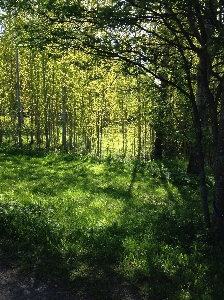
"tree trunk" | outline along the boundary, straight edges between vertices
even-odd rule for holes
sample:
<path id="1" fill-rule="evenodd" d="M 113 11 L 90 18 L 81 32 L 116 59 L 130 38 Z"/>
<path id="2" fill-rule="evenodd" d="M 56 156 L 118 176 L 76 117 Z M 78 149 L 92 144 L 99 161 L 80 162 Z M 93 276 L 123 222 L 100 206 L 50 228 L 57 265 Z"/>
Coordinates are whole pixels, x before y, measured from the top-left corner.
<path id="1" fill-rule="evenodd" d="M 45 140 L 45 145 L 46 149 L 49 149 L 50 147 L 50 132 L 49 115 L 49 100 L 47 87 L 46 80 L 46 63 L 44 55 L 43 54 L 42 61 L 42 73 L 43 79 L 42 77 L 43 83 L 43 96 L 44 114 L 44 122 Z"/>
<path id="2" fill-rule="evenodd" d="M 215 236 L 216 236 L 217 240 L 223 240 L 224 238 L 224 230 L 223 226 L 224 214 L 224 81 L 222 84 L 222 93 L 221 106 L 220 117 L 219 130 L 217 147 L 215 161 L 215 198 L 213 202 L 214 207 L 213 220 L 213 228 Z"/>
<path id="3" fill-rule="evenodd" d="M 18 121 L 17 125 L 18 131 L 17 130 L 18 137 L 19 147 L 22 148 L 22 123 L 21 108 L 20 93 L 19 76 L 19 67 L 18 50 L 18 45 L 16 48 L 16 96 L 18 108 Z"/>
<path id="4" fill-rule="evenodd" d="M 163 135 L 161 131 L 157 131 L 156 134 L 156 136 L 154 146 L 155 150 L 154 148 L 154 158 L 157 159 L 162 159 L 163 153 Z"/>
<path id="5" fill-rule="evenodd" d="M 125 159 L 127 152 L 127 108 L 128 107 L 124 106 L 124 101 L 122 98 L 122 119 L 121 121 L 122 125 L 121 123 L 122 129 L 122 155 Z"/>
<path id="6" fill-rule="evenodd" d="M 67 129 L 66 131 L 67 127 L 67 122 L 66 105 L 66 89 L 63 85 L 62 90 L 62 143 L 64 151 L 67 151 Z"/>
<path id="7" fill-rule="evenodd" d="M 164 135 L 163 128 L 160 123 L 161 122 L 157 122 L 157 125 L 155 129 L 156 134 L 154 146 L 154 155 L 155 159 L 162 159 L 163 155 L 163 151 Z M 166 83 L 167 76 L 166 74 L 160 73 L 160 81 L 161 79 L 160 87 L 160 91 L 161 103 L 166 99 L 167 95 L 167 81 Z M 162 104 L 161 106 L 158 113 L 158 120 L 163 120 L 164 118 L 164 112 Z"/>
<path id="8" fill-rule="evenodd" d="M 202 207 L 204 215 L 204 221 L 207 228 L 210 228 L 211 226 L 209 210 L 208 206 L 207 195 L 206 182 L 204 166 L 204 158 L 202 145 L 201 141 L 198 141 L 197 146 L 198 151 L 198 155 L 199 159 L 198 158 L 199 169 L 199 173 L 200 187 L 201 195 Z"/>
<path id="9" fill-rule="evenodd" d="M 34 122 L 34 118 L 33 111 L 31 111 L 31 117 L 30 121 L 31 123 L 30 127 L 31 125 L 30 132 L 30 141 L 29 143 L 30 149 L 34 143 L 34 126 L 35 128 Z"/>
<path id="10" fill-rule="evenodd" d="M 39 107 L 38 98 L 37 100 L 36 98 L 35 108 L 36 112 L 35 110 L 35 119 L 36 135 L 36 140 L 37 148 L 40 149 L 41 145 L 41 139 L 40 134 L 41 136 L 40 122 L 40 118 Z M 37 96 L 35 97 L 37 98 Z"/>
<path id="11" fill-rule="evenodd" d="M 198 172 L 200 184 L 201 198 L 202 206 L 204 217 L 204 221 L 207 228 L 211 227 L 210 217 L 207 198 L 206 180 L 205 175 L 204 161 L 204 157 L 202 141 L 203 136 L 202 135 L 202 129 L 200 115 L 198 109 L 197 104 L 194 98 L 194 96 L 192 93 L 192 98 L 190 99 L 191 101 L 195 119 L 194 122 L 195 127 L 196 145 L 196 156 L 198 160 Z"/>
<path id="12" fill-rule="evenodd" d="M 194 147 L 190 154 L 189 161 L 187 169 L 187 173 L 190 174 L 194 174 L 199 175 L 199 152 L 198 152 L 196 147 Z"/>
<path id="13" fill-rule="evenodd" d="M 71 111 L 69 112 L 68 113 L 68 119 L 67 121 L 69 126 L 68 128 L 69 144 L 69 149 L 72 150 L 73 148 L 73 119 Z"/>
<path id="14" fill-rule="evenodd" d="M 73 128 L 73 146 L 76 153 L 77 151 L 77 114 L 76 107 L 74 107 L 74 111 L 73 115 L 74 113 L 74 116 L 73 125 L 74 123 Z M 75 104 L 76 106 L 76 101 Z"/>
<path id="15" fill-rule="evenodd" d="M 142 108 L 141 101 L 142 100 L 138 99 L 138 122 L 137 120 L 138 124 L 138 150 L 137 159 L 139 160 L 141 159 L 142 149 L 142 133 L 141 118 L 141 114 Z"/>
<path id="16" fill-rule="evenodd" d="M 97 147 L 96 152 L 98 157 L 100 157 L 102 154 L 102 111 L 97 111 L 96 122 L 96 131 Z"/>
<path id="17" fill-rule="evenodd" d="M 2 144 L 3 140 L 3 134 L 2 123 L 0 120 L 0 144 Z"/>

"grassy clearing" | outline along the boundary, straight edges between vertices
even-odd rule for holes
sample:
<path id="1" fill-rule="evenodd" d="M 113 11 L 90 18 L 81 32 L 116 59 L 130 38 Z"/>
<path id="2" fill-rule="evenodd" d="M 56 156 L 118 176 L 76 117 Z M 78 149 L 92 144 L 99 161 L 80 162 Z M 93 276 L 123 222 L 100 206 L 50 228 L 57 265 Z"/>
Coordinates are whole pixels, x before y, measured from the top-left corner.
<path id="1" fill-rule="evenodd" d="M 135 169 L 131 162 L 111 158 L 103 162 L 97 162 L 90 159 L 71 155 L 30 153 L 26 155 L 9 153 L 1 151 L 0 157 L 0 244 L 3 259 L 5 255 L 16 258 L 23 270 L 32 269 L 42 278 L 53 278 L 62 282 L 84 297 L 90 296 L 94 299 L 123 299 L 121 294 L 117 297 L 116 286 L 133 288 L 137 299 L 218 299 L 223 297 L 224 278 L 223 245 L 216 245 L 209 232 L 204 229 L 197 180 L 194 176 L 187 176 L 185 163 L 176 161 L 150 162 Z M 133 170 L 138 171 L 133 176 Z"/>

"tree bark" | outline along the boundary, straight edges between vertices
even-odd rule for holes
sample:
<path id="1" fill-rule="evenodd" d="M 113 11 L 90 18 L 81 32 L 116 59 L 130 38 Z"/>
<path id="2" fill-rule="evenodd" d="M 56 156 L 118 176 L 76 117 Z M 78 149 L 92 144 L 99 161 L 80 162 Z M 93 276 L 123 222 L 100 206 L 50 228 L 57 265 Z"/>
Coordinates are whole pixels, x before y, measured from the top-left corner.
<path id="1" fill-rule="evenodd" d="M 19 62 L 18 45 L 16 48 L 16 96 L 18 108 L 18 121 L 17 125 L 18 131 L 17 130 L 18 138 L 19 147 L 22 148 L 22 123 L 21 108 L 20 93 L 19 76 Z"/>
<path id="2" fill-rule="evenodd" d="M 73 118 L 74 116 L 73 123 L 73 146 L 76 153 L 77 150 L 77 115 L 76 106 L 76 102 L 74 103 L 74 107 Z"/>
<path id="3" fill-rule="evenodd" d="M 224 238 L 224 229 L 223 225 L 224 215 L 224 82 L 223 80 L 222 87 L 222 93 L 221 106 L 220 117 L 219 130 L 217 147 L 215 161 L 215 175 L 214 173 L 215 181 L 215 198 L 213 202 L 214 207 L 213 220 L 213 230 L 217 240 L 223 240 Z"/>
<path id="4" fill-rule="evenodd" d="M 63 85 L 62 90 L 62 143 L 64 151 L 67 151 L 67 122 L 66 105 L 66 89 Z"/>
<path id="5" fill-rule="evenodd" d="M 49 97 L 46 95 L 48 94 L 46 80 L 46 64 L 45 55 L 43 52 L 42 59 L 42 88 L 43 96 L 44 114 L 44 122 L 45 140 L 45 145 L 46 149 L 49 149 L 50 147 L 50 134 L 49 115 Z"/>
<path id="6" fill-rule="evenodd" d="M 162 132 L 158 131 L 157 130 L 156 135 L 154 146 L 155 147 L 154 152 L 154 158 L 157 159 L 162 159 L 163 153 L 162 155 L 163 151 L 163 136 Z"/>
<path id="7" fill-rule="evenodd" d="M 2 124 L 0 120 L 0 144 L 2 144 L 3 140 L 3 133 Z"/>
<path id="8" fill-rule="evenodd" d="M 202 206 L 204 217 L 204 221 L 207 228 L 210 228 L 211 226 L 210 216 L 209 211 L 207 197 L 206 180 L 205 176 L 204 157 L 202 140 L 203 140 L 202 132 L 202 128 L 200 116 L 196 102 L 192 93 L 192 98 L 190 98 L 191 101 L 194 114 L 195 135 L 196 137 L 196 155 L 198 159 L 198 172 L 200 185 L 201 197 Z"/>

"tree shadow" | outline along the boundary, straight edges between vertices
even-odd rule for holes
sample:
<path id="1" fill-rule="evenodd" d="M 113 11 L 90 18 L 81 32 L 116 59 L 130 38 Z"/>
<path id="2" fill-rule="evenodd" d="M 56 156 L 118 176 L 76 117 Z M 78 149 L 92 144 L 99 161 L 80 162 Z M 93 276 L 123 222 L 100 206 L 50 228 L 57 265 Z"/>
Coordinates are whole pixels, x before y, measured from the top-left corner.
<path id="1" fill-rule="evenodd" d="M 35 204 L 23 205 L 16 203 L 12 209 L 11 204 L 0 202 L 0 208 L 1 212 L 0 217 L 0 229 L 1 249 L 5 256 L 12 257 L 20 262 L 24 272 L 32 270 L 36 274 L 37 278 L 46 279 L 53 279 L 68 287 L 72 290 L 74 294 L 80 294 L 84 297 L 92 299 L 144 299 L 140 292 L 140 286 L 148 280 L 151 289 L 157 282 L 157 288 L 153 289 L 153 296 L 156 299 L 163 299 L 164 293 L 157 290 L 158 284 L 167 285 L 170 280 L 160 269 L 153 265 L 152 257 L 148 257 L 152 275 L 151 277 L 139 274 L 135 275 L 138 280 L 134 283 L 117 270 L 124 257 L 125 250 L 123 241 L 128 237 L 136 236 L 140 232 L 144 232 L 146 224 L 140 222 L 131 226 L 128 221 L 126 215 L 122 218 L 119 223 L 115 222 L 108 226 L 96 229 L 75 229 L 70 236 L 70 244 L 75 246 L 66 251 L 62 251 L 63 247 L 61 243 L 61 234 L 55 230 L 55 224 L 49 223 L 48 218 L 43 209 Z M 144 218 L 146 218 L 148 208 L 145 206 L 145 214 Z"/>
<path id="2" fill-rule="evenodd" d="M 30 164 L 26 164 L 17 157 L 13 163 L 18 164 L 17 177 L 27 178 L 30 183 L 44 176 L 48 177 L 50 190 L 43 180 L 36 185 L 39 193 L 41 185 L 47 195 L 52 195 L 51 187 L 55 189 L 54 195 L 59 194 L 68 189 L 75 186 L 93 195 L 100 195 L 105 194 L 114 200 L 119 199 L 123 206 L 116 221 L 104 226 L 89 228 L 76 226 L 74 217 L 74 227 L 66 237 L 65 231 L 57 227 L 56 223 L 49 218 L 49 214 L 41 205 L 30 203 L 22 204 L 18 202 L 10 203 L 0 202 L 0 231 L 1 247 L 5 255 L 16 256 L 25 269 L 33 269 L 40 278 L 54 278 L 73 290 L 75 295 L 79 294 L 85 299 L 157 299 L 182 299 L 189 294 L 206 296 L 204 286 L 211 284 L 211 277 L 218 271 L 217 279 L 221 274 L 217 265 L 223 257 L 219 251 L 218 258 L 211 256 L 216 252 L 205 246 L 208 241 L 208 236 L 201 234 L 202 220 L 198 215 L 198 209 L 189 210 L 190 204 L 182 207 L 174 198 L 168 182 L 169 177 L 168 166 L 149 169 L 159 179 L 158 184 L 163 185 L 172 204 L 171 208 L 167 205 L 160 206 L 153 202 L 136 200 L 133 190 L 139 171 L 142 171 L 137 164 L 132 168 L 133 174 L 129 176 L 129 186 L 113 185 L 115 175 L 123 173 L 121 166 L 116 174 L 116 166 L 112 166 L 112 172 L 103 173 L 97 180 L 93 180 L 96 176 L 93 171 L 79 161 L 69 165 L 61 163 L 61 159 L 47 161 L 48 171 L 35 161 Z M 177 269 L 170 272 L 165 270 L 164 261 L 170 264 L 177 264 Z M 213 286 L 207 296 L 214 292 L 213 297 L 222 294 Z M 194 270 L 203 273 L 194 283 Z M 175 254 L 186 256 L 186 264 L 181 262 Z M 101 185 L 101 176 L 106 176 L 106 185 Z M 180 193 L 184 192 L 183 185 L 176 183 L 177 188 L 181 186 Z M 63 238 L 67 239 L 67 249 L 64 248 Z M 129 276 L 121 271 L 124 265 Z M 195 257 L 197 252 L 200 256 L 191 260 L 191 255 Z M 197 268 L 190 264 L 197 262 Z M 201 265 L 206 267 L 206 272 L 202 269 Z M 50 172 L 51 165 L 55 172 Z M 130 255 L 133 260 L 128 261 Z M 210 262 L 206 256 L 211 257 Z M 186 293 L 181 296 L 181 292 Z"/>

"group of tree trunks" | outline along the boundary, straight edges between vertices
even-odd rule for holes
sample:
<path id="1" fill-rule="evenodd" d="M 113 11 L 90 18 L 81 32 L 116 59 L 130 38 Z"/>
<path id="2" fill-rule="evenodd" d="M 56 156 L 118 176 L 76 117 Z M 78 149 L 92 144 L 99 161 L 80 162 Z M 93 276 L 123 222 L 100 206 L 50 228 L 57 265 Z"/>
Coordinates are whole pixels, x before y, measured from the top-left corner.
<path id="1" fill-rule="evenodd" d="M 139 71 L 148 74 L 161 82 L 161 88 L 175 88 L 191 105 L 191 113 L 194 124 L 195 144 L 195 150 L 190 159 L 188 172 L 197 173 L 200 179 L 201 199 L 206 227 L 211 226 L 206 187 L 205 161 L 204 157 L 205 133 L 206 129 L 210 130 L 210 138 L 213 149 L 215 190 L 214 201 L 213 227 L 216 239 L 224 239 L 223 223 L 224 205 L 224 77 L 223 73 L 224 45 L 224 9 L 222 1 L 216 0 L 153 1 L 135 0 L 109 1 L 52 1 L 19 2 L 10 0 L 1 2 L 2 9 L 9 11 L 11 15 L 26 12 L 27 19 L 20 19 L 20 24 L 16 26 L 17 33 L 20 37 L 20 42 L 24 39 L 32 46 L 43 48 L 52 45 L 59 45 L 63 49 L 74 48 L 105 58 L 119 59 L 130 65 L 138 67 Z M 161 157 L 162 150 L 161 136 L 158 130 L 156 140 L 156 156 Z"/>

